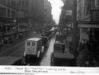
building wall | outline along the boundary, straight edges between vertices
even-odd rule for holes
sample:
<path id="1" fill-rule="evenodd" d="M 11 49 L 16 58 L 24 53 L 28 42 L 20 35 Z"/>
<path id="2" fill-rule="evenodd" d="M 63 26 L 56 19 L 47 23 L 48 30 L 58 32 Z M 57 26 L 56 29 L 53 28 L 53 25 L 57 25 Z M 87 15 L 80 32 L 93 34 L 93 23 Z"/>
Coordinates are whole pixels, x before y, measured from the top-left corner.
<path id="1" fill-rule="evenodd" d="M 91 21 L 90 15 L 91 17 L 90 10 L 91 9 L 90 6 L 91 8 L 90 0 L 77 0 L 77 21 Z M 89 39 L 88 34 L 88 28 L 80 28 L 80 41 L 83 39 L 87 39 L 88 40 Z M 79 25 L 79 24 L 78 23 L 78 25 Z M 84 24 L 83 23 L 83 25 L 84 25 Z"/>
<path id="2" fill-rule="evenodd" d="M 42 29 L 45 24 L 48 25 L 49 24 L 50 25 L 52 21 L 51 8 L 51 6 L 49 2 L 47 1 L 49 0 L 30 0 L 30 9 L 28 10 L 32 11 L 29 13 L 31 13 L 30 17 L 31 16 L 33 20 L 31 21 L 35 23 L 33 27 L 36 29 L 37 28 L 38 30 L 38 24 L 41 29 Z"/>
<path id="3" fill-rule="evenodd" d="M 99 15 L 98 16 L 99 10 L 99 1 L 97 0 L 77 0 L 77 16 L 78 20 L 82 20 L 85 21 L 83 20 L 87 21 L 86 20 L 90 21 L 91 20 L 96 21 L 94 20 L 98 21 Z"/>
<path id="4" fill-rule="evenodd" d="M 46 23 L 50 23 L 50 25 L 52 21 L 53 23 L 52 19 L 53 21 L 51 11 L 52 8 L 50 2 L 47 1 L 49 0 L 44 0 L 44 11 L 45 19 Z"/>
<path id="5" fill-rule="evenodd" d="M 91 20 L 93 21 L 97 21 L 98 23 L 99 19 L 99 1 L 97 0 L 91 0 Z"/>
<path id="6" fill-rule="evenodd" d="M 28 0 L 0 0 L 0 31 L 1 29 L 0 33 L 1 37 L 0 35 L 0 40 L 1 44 L 5 44 L 4 43 L 6 44 L 14 40 L 19 38 L 20 33 L 22 33 L 22 35 L 27 31 L 28 21 L 25 20 L 25 16 L 28 16 L 28 7 L 29 3 L 28 5 Z M 21 22 L 21 27 L 20 25 Z"/>
<path id="7" fill-rule="evenodd" d="M 71 16 L 72 18 L 72 14 L 73 4 L 73 0 L 64 0 L 64 6 L 62 8 L 62 13 L 60 19 L 60 24 L 65 24 L 70 21 L 70 23 L 72 19 L 70 18 Z M 69 18 L 66 17 L 70 16 Z M 69 12 L 69 13 L 68 14 L 68 12 Z"/>
<path id="8" fill-rule="evenodd" d="M 42 28 L 42 26 L 45 21 L 46 19 L 47 21 L 47 17 L 45 15 L 44 0 L 0 0 L 0 38 L 4 39 L 3 40 L 3 41 L 8 40 L 13 38 L 14 40 L 17 36 L 18 39 L 20 35 L 24 35 L 28 31 L 32 30 L 32 31 L 36 29 L 36 27 L 39 31 L 40 30 L 42 29 L 38 29 L 38 28 Z M 51 11 L 50 12 L 49 10 L 45 13 L 49 15 Z M 2 41 L 1 39 L 0 41 Z"/>
<path id="9" fill-rule="evenodd" d="M 77 19 L 80 20 L 90 20 L 90 0 L 77 0 Z"/>
<path id="10" fill-rule="evenodd" d="M 26 0 L 0 0 L 0 7 L 4 7 L 2 8 L 6 9 L 6 16 L 13 17 L 16 16 L 14 15 L 20 11 L 23 13 L 28 12 L 28 1 Z M 9 12 L 11 14 L 10 16 L 7 14 Z M 8 12 L 7 12 L 7 11 L 8 11 Z"/>
<path id="11" fill-rule="evenodd" d="M 95 23 L 99 21 L 99 0 L 77 0 L 77 20 L 80 21 L 87 21 L 91 22 L 94 21 Z M 89 29 L 88 28 L 84 28 L 82 29 L 81 27 L 80 32 L 81 32 L 80 35 L 83 35 L 83 34 L 86 35 Z M 84 23 L 83 25 L 85 25 Z M 83 36 L 81 36 L 81 37 L 82 37 Z"/>

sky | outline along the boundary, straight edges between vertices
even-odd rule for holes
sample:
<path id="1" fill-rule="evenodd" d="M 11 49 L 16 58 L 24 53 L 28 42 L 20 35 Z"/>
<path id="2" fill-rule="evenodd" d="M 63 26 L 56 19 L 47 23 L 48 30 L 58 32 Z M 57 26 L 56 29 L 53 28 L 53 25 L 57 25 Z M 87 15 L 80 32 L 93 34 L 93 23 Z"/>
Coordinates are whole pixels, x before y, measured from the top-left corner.
<path id="1" fill-rule="evenodd" d="M 59 22 L 60 17 L 61 13 L 61 7 L 65 4 L 63 4 L 62 0 L 48 0 L 51 4 L 52 8 L 52 12 L 51 12 L 53 16 L 53 19 L 57 25 Z"/>

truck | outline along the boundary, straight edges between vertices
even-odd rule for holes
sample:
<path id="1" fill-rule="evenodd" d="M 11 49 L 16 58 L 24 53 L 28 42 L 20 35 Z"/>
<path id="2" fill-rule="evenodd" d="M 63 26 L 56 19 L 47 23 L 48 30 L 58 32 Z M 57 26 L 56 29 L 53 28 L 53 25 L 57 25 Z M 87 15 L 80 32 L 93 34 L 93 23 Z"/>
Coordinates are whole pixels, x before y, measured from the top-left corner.
<path id="1" fill-rule="evenodd" d="M 66 50 L 65 43 L 58 39 L 57 40 L 56 38 L 54 45 L 54 50 L 51 56 L 51 65 L 54 66 L 73 66 L 75 64 L 75 60 L 73 55 L 69 53 L 66 52 Z M 57 38 L 57 36 L 55 37 Z M 59 39 L 59 36 L 58 37 Z"/>
<path id="2" fill-rule="evenodd" d="M 30 38 L 26 40 L 25 43 L 25 49 L 24 53 L 25 61 L 27 62 L 34 59 L 40 59 L 41 58 L 43 53 L 44 53 L 44 46 L 42 44 L 42 38 Z"/>

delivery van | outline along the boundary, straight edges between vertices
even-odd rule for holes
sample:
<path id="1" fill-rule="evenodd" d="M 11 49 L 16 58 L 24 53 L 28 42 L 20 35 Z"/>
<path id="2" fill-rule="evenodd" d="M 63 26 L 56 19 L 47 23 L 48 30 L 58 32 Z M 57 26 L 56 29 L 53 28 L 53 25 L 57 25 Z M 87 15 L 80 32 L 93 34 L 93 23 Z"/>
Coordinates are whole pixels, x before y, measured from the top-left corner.
<path id="1" fill-rule="evenodd" d="M 25 42 L 25 47 L 24 56 L 34 56 L 38 58 L 40 58 L 41 55 L 44 51 L 44 46 L 42 44 L 42 38 L 29 38 L 31 39 L 27 39 Z"/>

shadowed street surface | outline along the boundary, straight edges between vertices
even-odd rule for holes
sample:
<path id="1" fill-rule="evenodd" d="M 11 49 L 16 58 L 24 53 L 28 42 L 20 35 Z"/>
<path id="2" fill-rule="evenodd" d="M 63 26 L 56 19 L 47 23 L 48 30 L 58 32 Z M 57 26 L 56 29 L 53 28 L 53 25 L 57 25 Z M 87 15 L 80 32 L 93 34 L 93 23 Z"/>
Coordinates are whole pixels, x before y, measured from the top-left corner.
<path id="1" fill-rule="evenodd" d="M 31 33 L 32 34 L 29 34 L 26 38 L 19 40 L 16 42 L 10 45 L 6 46 L 3 47 L 1 52 L 0 55 L 0 65 L 10 65 L 16 61 L 17 60 L 22 60 L 23 58 L 25 46 L 25 41 L 27 38 L 34 37 L 38 37 L 41 35 L 37 34 L 39 35 L 35 34 Z"/>

